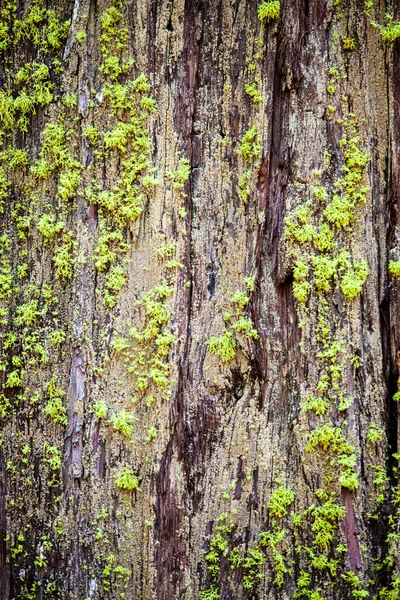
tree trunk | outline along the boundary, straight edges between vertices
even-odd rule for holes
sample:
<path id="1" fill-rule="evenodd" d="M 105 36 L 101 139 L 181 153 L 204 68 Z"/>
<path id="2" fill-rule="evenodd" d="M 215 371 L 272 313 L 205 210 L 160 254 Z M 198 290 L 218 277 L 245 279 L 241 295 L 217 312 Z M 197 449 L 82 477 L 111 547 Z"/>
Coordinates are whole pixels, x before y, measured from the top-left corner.
<path id="1" fill-rule="evenodd" d="M 400 355 L 400 236 L 398 231 L 400 124 L 400 8 L 394 0 L 269 0 L 258 7 L 255 0 L 59 0 L 55 6 L 45 0 L 0 0 L 0 205 L 1 433 L 0 456 L 0 600 L 41 598 L 154 600 L 333 599 L 371 598 L 393 600 L 400 598 L 398 453 L 398 386 Z"/>

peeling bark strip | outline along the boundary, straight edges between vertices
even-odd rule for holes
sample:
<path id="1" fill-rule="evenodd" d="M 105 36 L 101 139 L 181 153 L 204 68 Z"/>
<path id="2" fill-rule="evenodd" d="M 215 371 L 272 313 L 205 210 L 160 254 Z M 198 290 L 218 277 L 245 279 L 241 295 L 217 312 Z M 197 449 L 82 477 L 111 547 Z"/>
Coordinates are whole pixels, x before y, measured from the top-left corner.
<path id="1" fill-rule="evenodd" d="M 400 597 L 400 493 L 398 485 L 400 309 L 399 159 L 400 147 L 400 8 L 394 0 L 139 0 L 62 0 L 52 6 L 44 0 L 0 2 L 0 600 L 79 599 L 172 600 L 371 599 L 394 600 Z"/>

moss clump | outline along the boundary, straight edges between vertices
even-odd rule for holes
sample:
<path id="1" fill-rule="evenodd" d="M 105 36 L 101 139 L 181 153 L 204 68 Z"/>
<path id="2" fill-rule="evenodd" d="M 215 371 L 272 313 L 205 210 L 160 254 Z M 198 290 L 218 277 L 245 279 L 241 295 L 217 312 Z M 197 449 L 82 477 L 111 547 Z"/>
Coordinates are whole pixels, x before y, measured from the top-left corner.
<path id="1" fill-rule="evenodd" d="M 157 255 L 161 258 L 171 258 L 174 256 L 176 249 L 176 240 L 172 239 L 170 239 L 170 240 L 161 245 L 157 248 Z"/>
<path id="2" fill-rule="evenodd" d="M 208 348 L 211 354 L 217 355 L 221 357 L 223 362 L 227 362 L 231 360 L 235 357 L 236 353 L 236 349 L 237 345 L 233 333 L 225 329 L 223 333 L 220 337 L 211 337 L 207 342 Z"/>
<path id="3" fill-rule="evenodd" d="M 250 180 L 251 181 L 254 172 L 250 169 L 248 169 L 240 176 L 238 184 L 239 188 L 239 197 L 245 204 L 251 194 Z"/>
<path id="4" fill-rule="evenodd" d="M 0 261 L 0 300 L 4 300 L 8 298 L 12 295 L 13 289 L 13 279 L 11 266 L 9 262 L 6 257 L 6 253 L 8 253 L 10 249 L 9 241 L 8 236 L 4 235 L 0 237 L 0 248 L 2 255 Z"/>
<path id="5" fill-rule="evenodd" d="M 153 426 L 148 429 L 146 438 L 145 439 L 146 442 L 149 443 L 153 441 L 157 438 L 158 433 L 158 429 L 155 427 Z"/>
<path id="6" fill-rule="evenodd" d="M 355 49 L 356 45 L 356 41 L 354 37 L 344 37 L 342 41 L 343 44 L 343 48 L 346 50 L 351 50 Z"/>
<path id="7" fill-rule="evenodd" d="M 18 91 L 18 94 L 14 101 L 14 110 L 17 120 L 17 124 L 21 131 L 27 131 L 29 122 L 28 115 L 35 114 L 37 107 L 42 107 L 51 103 L 53 99 L 53 85 L 50 81 L 49 77 L 50 75 L 48 66 L 45 63 L 33 62 L 24 65 L 16 74 L 14 78 L 14 82 Z"/>
<path id="8" fill-rule="evenodd" d="M 328 292 L 331 288 L 331 279 L 335 276 L 336 272 L 337 265 L 337 261 L 328 256 L 320 255 L 313 257 L 312 262 L 314 276 L 314 280 L 316 288 L 319 292 Z"/>
<path id="9" fill-rule="evenodd" d="M 238 154 L 242 156 L 245 162 L 249 162 L 255 159 L 260 158 L 262 149 L 256 125 L 253 125 L 243 136 L 239 149 L 237 150 Z"/>
<path id="10" fill-rule="evenodd" d="M 248 291 L 237 290 L 229 294 L 229 298 L 231 303 L 230 310 L 224 311 L 222 315 L 225 322 L 226 326 L 222 335 L 218 337 L 212 337 L 207 341 L 208 349 L 211 353 L 220 356 L 225 363 L 231 360 L 236 354 L 236 350 L 241 341 L 240 336 L 244 335 L 247 340 L 252 339 L 258 339 L 259 336 L 257 330 L 253 328 L 252 320 L 244 313 L 250 302 L 250 295 L 254 290 L 254 277 L 245 277 L 244 280 Z"/>
<path id="11" fill-rule="evenodd" d="M 356 298 L 361 292 L 369 273 L 368 265 L 366 261 L 361 261 L 357 262 L 353 262 L 353 265 L 348 267 L 342 278 L 341 285 L 342 292 L 347 299 L 352 300 Z"/>
<path id="12" fill-rule="evenodd" d="M 125 25 L 124 16 L 114 5 L 102 12 L 101 21 L 101 32 L 100 40 L 102 53 L 105 57 L 109 56 L 111 51 L 119 52 L 125 50 L 129 35 L 128 29 Z"/>
<path id="13" fill-rule="evenodd" d="M 32 2 L 28 8 L 23 19 L 19 19 L 15 20 L 13 29 L 14 37 L 14 44 L 22 41 L 29 40 L 46 55 L 59 49 L 69 33 L 70 23 L 69 21 L 60 22 L 54 10 L 47 9 L 39 2 Z"/>
<path id="14" fill-rule="evenodd" d="M 246 94 L 250 97 L 253 102 L 257 104 L 261 102 L 262 98 L 262 96 L 259 89 L 258 81 L 254 81 L 253 83 L 249 84 L 245 84 L 245 90 Z"/>
<path id="15" fill-rule="evenodd" d="M 249 544 L 245 551 L 244 556 L 237 544 L 232 547 L 241 536 L 236 535 L 236 524 L 227 513 L 222 513 L 217 521 L 214 534 L 210 541 L 209 552 L 204 557 L 213 582 L 209 588 L 200 594 L 200 598 L 219 598 L 219 593 L 216 584 L 220 575 L 222 563 L 228 559 L 231 570 L 242 569 L 243 573 L 242 585 L 244 590 L 254 590 L 258 583 L 265 575 L 263 568 L 265 564 L 269 564 L 275 575 L 273 584 L 280 588 L 284 583 L 286 574 L 292 575 L 292 570 L 290 566 L 290 545 L 286 530 L 277 525 L 275 518 L 281 518 L 286 517 L 288 513 L 287 509 L 294 499 L 294 492 L 282 486 L 271 495 L 270 504 L 270 512 L 273 517 L 270 529 L 260 533 L 259 542 Z"/>
<path id="16" fill-rule="evenodd" d="M 313 508 L 311 512 L 314 519 L 312 529 L 315 535 L 315 545 L 320 549 L 327 550 L 333 541 L 337 530 L 337 524 L 344 518 L 346 511 L 345 507 L 336 503 L 333 498 L 327 496 L 326 492 L 320 489 L 318 494 L 324 502 L 321 505 Z"/>
<path id="17" fill-rule="evenodd" d="M 56 215 L 44 213 L 37 223 L 37 228 L 43 236 L 46 241 L 49 242 L 53 241 L 56 235 L 62 231 L 64 227 L 64 222 L 61 220 L 57 222 Z"/>
<path id="18" fill-rule="evenodd" d="M 339 228 L 346 228 L 354 221 L 356 208 L 365 203 L 366 195 L 368 188 L 362 184 L 363 171 L 369 159 L 368 155 L 359 148 L 359 136 L 354 136 L 350 138 L 345 138 L 341 140 L 340 144 L 343 149 L 343 153 L 345 160 L 345 164 L 343 168 L 343 175 L 335 184 L 336 189 L 340 194 L 335 194 L 332 200 L 325 210 L 324 215 L 327 221 Z"/>
<path id="19" fill-rule="evenodd" d="M 213 584 L 211 587 L 206 590 L 200 591 L 200 599 L 203 600 L 220 600 L 220 596 L 219 592 L 216 587 Z"/>
<path id="20" fill-rule="evenodd" d="M 351 232 L 351 226 L 356 217 L 356 211 L 365 201 L 368 188 L 362 183 L 363 173 L 369 157 L 359 147 L 359 136 L 353 135 L 340 140 L 345 162 L 342 171 L 342 175 L 334 184 L 335 193 L 329 203 L 327 190 L 322 187 L 313 187 L 313 194 L 319 204 L 326 205 L 323 211 L 323 216 L 318 226 L 316 211 L 319 209 L 310 200 L 296 208 L 294 212 L 286 218 L 286 235 L 288 240 L 301 246 L 307 245 L 311 250 L 312 244 L 319 253 L 310 257 L 310 252 L 304 252 L 297 258 L 293 268 L 294 281 L 293 294 L 300 304 L 307 302 L 313 289 L 321 296 L 331 290 L 333 282 L 338 282 L 345 298 L 352 301 L 360 294 L 369 272 L 366 261 L 352 261 L 350 254 L 343 249 L 338 252 L 338 237 L 335 233 L 335 228 Z M 354 133 L 354 127 L 350 118 L 347 123 L 347 129 Z M 313 281 L 308 275 L 312 267 Z M 317 224 L 313 224 L 314 218 Z"/>
<path id="21" fill-rule="evenodd" d="M 52 331 L 49 335 L 49 339 L 52 344 L 57 345 L 62 343 L 66 340 L 67 336 L 67 335 L 64 330 L 60 329 L 59 329 Z"/>
<path id="22" fill-rule="evenodd" d="M 248 549 L 247 555 L 242 561 L 242 565 L 244 573 L 243 580 L 243 588 L 246 590 L 251 590 L 256 584 L 264 576 L 261 570 L 265 562 L 265 557 L 262 551 L 256 546 L 256 547 Z"/>
<path id="23" fill-rule="evenodd" d="M 121 231 L 112 231 L 106 228 L 100 235 L 97 241 L 93 257 L 95 267 L 100 271 L 105 270 L 109 264 L 112 264 L 116 260 L 118 255 L 127 253 L 130 247 L 124 240 L 124 237 Z"/>
<path id="24" fill-rule="evenodd" d="M 290 214 L 285 220 L 285 234 L 290 241 L 295 242 L 302 245 L 312 241 L 316 233 L 316 229 L 309 221 L 311 214 L 311 205 L 308 201 L 307 203 L 296 208 L 294 214 Z"/>
<path id="25" fill-rule="evenodd" d="M 268 507 L 271 515 L 278 518 L 282 518 L 287 516 L 287 510 L 289 505 L 292 504 L 295 498 L 295 495 L 293 491 L 283 486 L 281 486 L 273 491 L 271 495 L 268 503 Z"/>
<path id="26" fill-rule="evenodd" d="M 0 166 L 0 214 L 2 214 L 4 209 L 4 204 L 7 197 L 8 191 L 9 186 L 10 188 L 10 182 L 6 179 L 5 174 L 3 167 Z M 2 100 L 1 95 L 1 91 L 0 93 L 0 104 Z"/>
<path id="27" fill-rule="evenodd" d="M 383 42 L 387 44 L 391 44 L 395 42 L 396 39 L 400 38 L 400 22 L 394 21 L 392 16 L 388 12 L 386 15 L 387 24 L 383 27 L 380 27 L 380 31 Z"/>
<path id="28" fill-rule="evenodd" d="M 352 596 L 357 599 L 358 598 L 363 599 L 361 598 L 366 598 L 370 597 L 370 593 L 366 590 L 362 590 L 362 583 L 359 577 L 352 571 L 348 571 L 348 572 L 341 575 L 344 582 L 349 585 L 352 590 Z"/>
<path id="29" fill-rule="evenodd" d="M 142 328 L 131 327 L 128 334 L 122 337 L 116 337 L 111 343 L 112 348 L 124 359 L 128 373 L 133 374 L 135 388 L 143 398 L 145 392 L 153 398 L 148 389 L 153 385 L 158 396 L 168 399 L 171 385 L 171 366 L 168 360 L 170 348 L 175 338 L 167 325 L 170 318 L 170 314 L 165 305 L 166 301 L 173 292 L 173 288 L 165 278 L 157 287 L 143 296 L 138 305 L 144 313 L 144 324 Z"/>
<path id="30" fill-rule="evenodd" d="M 220 561 L 221 557 L 227 550 L 229 546 L 229 536 L 233 528 L 233 522 L 228 517 L 228 513 L 222 513 L 218 519 L 214 535 L 210 542 L 209 551 L 205 557 L 208 569 L 214 581 L 218 578 L 220 571 Z"/>
<path id="31" fill-rule="evenodd" d="M 44 462 L 48 464 L 52 470 L 57 471 L 61 468 L 62 463 L 61 456 L 60 452 L 57 447 L 51 445 L 47 442 L 45 442 L 44 447 L 45 453 Z"/>
<path id="32" fill-rule="evenodd" d="M 302 410 L 307 411 L 312 410 L 318 415 L 324 415 L 328 410 L 331 404 L 327 400 L 320 396 L 316 397 L 312 394 L 307 395 L 307 401 L 302 404 Z"/>
<path id="33" fill-rule="evenodd" d="M 56 249 L 52 259 L 56 267 L 56 277 L 60 279 L 68 280 L 72 279 L 75 260 L 73 256 L 73 250 L 76 243 L 72 236 L 72 231 L 64 235 L 62 244 Z"/>
<path id="34" fill-rule="evenodd" d="M 66 425 L 68 421 L 66 414 L 67 413 L 66 409 L 63 405 L 63 397 L 65 396 L 65 392 L 56 385 L 56 376 L 54 375 L 47 385 L 47 392 L 49 399 L 44 409 L 44 413 L 51 418 L 54 422 L 62 425 Z"/>
<path id="35" fill-rule="evenodd" d="M 237 333 L 244 334 L 248 339 L 252 338 L 257 340 L 259 337 L 258 333 L 254 328 L 251 320 L 245 317 L 241 317 L 233 323 L 232 322 L 232 327 Z"/>
<path id="36" fill-rule="evenodd" d="M 308 442 L 306 446 L 306 451 L 311 452 L 316 449 L 324 453 L 331 452 L 337 456 L 337 464 L 340 468 L 339 483 L 344 487 L 350 490 L 358 488 L 359 484 L 357 476 L 354 470 L 356 462 L 356 457 L 354 453 L 354 447 L 348 443 L 340 427 L 333 427 L 331 423 L 326 423 L 311 432 L 308 437 Z"/>
<path id="37" fill-rule="evenodd" d="M 286 539 L 286 530 L 280 527 L 274 526 L 271 530 L 260 534 L 260 546 L 264 548 L 271 563 L 275 576 L 273 582 L 277 587 L 281 587 L 284 582 L 284 576 L 287 574 L 292 575 L 292 570 L 289 565 L 289 545 Z"/>
<path id="38" fill-rule="evenodd" d="M 134 424 L 137 419 L 131 414 L 125 411 L 120 411 L 111 417 L 111 422 L 114 430 L 120 433 L 126 437 L 131 439 L 134 429 Z"/>
<path id="39" fill-rule="evenodd" d="M 332 252 L 336 249 L 337 245 L 334 233 L 327 223 L 322 223 L 321 226 L 314 231 L 313 240 L 315 246 L 318 251 L 322 252 Z"/>
<path id="40" fill-rule="evenodd" d="M 8 388 L 12 388 L 19 387 L 22 385 L 23 381 L 24 373 L 19 371 L 15 369 L 8 374 L 5 383 L 5 387 Z"/>
<path id="41" fill-rule="evenodd" d="M 295 280 L 298 281 L 304 279 L 308 276 L 310 268 L 310 266 L 305 260 L 301 259 L 299 259 L 296 263 L 293 269 L 293 275 Z"/>
<path id="42" fill-rule="evenodd" d="M 36 325 L 38 319 L 42 314 L 39 308 L 38 300 L 34 299 L 23 304 L 17 308 L 16 312 L 16 316 L 14 322 L 17 327 L 32 327 Z"/>
<path id="43" fill-rule="evenodd" d="M 134 474 L 132 470 L 128 467 L 124 467 L 121 471 L 118 472 L 115 478 L 115 482 L 117 487 L 123 490 L 132 491 L 139 490 L 139 480 L 136 474 Z"/>
<path id="44" fill-rule="evenodd" d="M 375 423 L 371 423 L 369 427 L 367 437 L 367 441 L 371 443 L 374 443 L 378 441 L 383 440 L 385 435 L 385 431 L 377 426 Z"/>
<path id="45" fill-rule="evenodd" d="M 280 2 L 275 0 L 269 0 L 264 2 L 258 6 L 258 17 L 262 23 L 268 22 L 274 19 L 278 19 L 280 14 Z"/>
<path id="46" fill-rule="evenodd" d="M 176 170 L 167 172 L 167 178 L 171 181 L 173 189 L 180 191 L 183 189 L 185 184 L 189 177 L 191 172 L 190 161 L 185 158 L 181 158 L 179 162 L 178 168 Z"/>
<path id="47" fill-rule="evenodd" d="M 249 303 L 250 299 L 249 296 L 244 292 L 239 290 L 232 293 L 231 298 L 232 303 L 237 304 L 240 309 L 244 309 Z"/>
<path id="48" fill-rule="evenodd" d="M 12 38 L 11 31 L 13 22 L 15 18 L 17 7 L 15 2 L 10 1 L 1 5 L 0 10 L 0 52 L 6 51 L 8 47 L 12 42 Z"/>
<path id="49" fill-rule="evenodd" d="M 99 234 L 93 258 L 96 268 L 101 272 L 112 266 L 104 279 L 103 302 L 110 309 L 114 308 L 118 294 L 127 279 L 123 270 L 121 256 L 130 250 L 130 245 L 125 242 L 127 228 L 142 215 L 146 199 L 150 195 L 157 180 L 153 175 L 155 170 L 151 164 L 151 143 L 147 126 L 149 115 L 156 110 L 156 102 L 147 95 L 150 87 L 146 77 L 142 72 L 134 79 L 133 74 L 134 61 L 129 58 L 128 45 L 129 33 L 123 12 L 123 3 L 115 1 L 114 5 L 104 11 L 101 18 L 101 33 L 100 40 L 103 63 L 100 69 L 105 79 L 102 85 L 103 101 L 101 121 L 105 128 L 89 126 L 84 129 L 87 142 L 93 145 L 93 155 L 100 160 L 90 166 L 94 171 L 92 179 L 93 185 L 87 188 L 85 192 L 86 199 L 92 204 L 97 206 Z M 119 167 L 108 178 L 108 186 L 104 190 L 101 182 L 103 175 L 97 165 L 105 159 L 111 162 L 115 160 Z M 177 174 L 177 186 L 183 185 L 181 181 L 187 177 L 188 167 L 185 161 Z M 108 116 L 104 119 L 104 107 Z M 111 266 L 118 260 L 119 265 Z"/>
<path id="50" fill-rule="evenodd" d="M 352 454 L 354 449 L 347 441 L 339 427 L 333 427 L 331 423 L 326 423 L 309 434 L 306 449 L 310 453 L 314 448 L 318 448 L 325 452 L 330 449 L 337 454 Z"/>
<path id="51" fill-rule="evenodd" d="M 87 33 L 84 31 L 77 31 L 75 35 L 76 39 L 79 44 L 83 44 L 83 43 L 87 37 Z"/>
<path id="52" fill-rule="evenodd" d="M 105 289 L 103 294 L 103 298 L 104 304 L 110 308 L 114 307 L 116 303 L 116 296 L 123 286 L 126 280 L 126 275 L 121 265 L 117 265 L 112 267 L 108 273 L 105 278 Z"/>
<path id="53" fill-rule="evenodd" d="M 0 419 L 2 419 L 6 417 L 11 407 L 11 405 L 8 399 L 4 394 L 0 393 Z"/>
<path id="54" fill-rule="evenodd" d="M 293 284 L 293 293 L 295 297 L 299 303 L 305 303 L 308 298 L 312 288 L 311 284 L 308 280 L 309 276 L 310 265 L 300 258 L 296 263 L 293 270 L 294 281 Z"/>
<path id="55" fill-rule="evenodd" d="M 389 272 L 390 274 L 397 278 L 400 277 L 400 260 L 396 260 L 398 261 L 389 261 L 389 268 L 388 266 Z"/>
<path id="56" fill-rule="evenodd" d="M 108 410 L 107 404 L 106 404 L 104 400 L 99 400 L 94 406 L 93 411 L 95 415 L 98 419 L 101 419 L 106 417 Z"/>

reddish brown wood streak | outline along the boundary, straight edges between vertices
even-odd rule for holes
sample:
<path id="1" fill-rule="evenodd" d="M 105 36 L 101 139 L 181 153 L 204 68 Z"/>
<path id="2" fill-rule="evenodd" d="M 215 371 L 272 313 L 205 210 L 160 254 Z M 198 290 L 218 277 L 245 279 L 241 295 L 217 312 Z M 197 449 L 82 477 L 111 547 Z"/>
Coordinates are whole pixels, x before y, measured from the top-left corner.
<path id="1" fill-rule="evenodd" d="M 343 522 L 342 528 L 346 541 L 348 550 L 348 554 L 351 570 L 356 574 L 362 567 L 361 554 L 358 536 L 358 527 L 356 514 L 353 505 L 351 492 L 345 488 L 342 488 L 342 502 L 346 509 L 346 513 Z"/>

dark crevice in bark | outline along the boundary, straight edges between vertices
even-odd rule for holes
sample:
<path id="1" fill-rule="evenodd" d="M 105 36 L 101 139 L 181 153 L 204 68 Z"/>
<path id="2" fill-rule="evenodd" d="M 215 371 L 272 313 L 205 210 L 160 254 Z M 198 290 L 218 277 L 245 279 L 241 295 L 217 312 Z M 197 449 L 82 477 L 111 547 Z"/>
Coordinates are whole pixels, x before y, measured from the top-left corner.
<path id="1" fill-rule="evenodd" d="M 286 287 L 281 285 L 284 274 L 280 273 L 280 244 L 283 224 L 285 191 L 291 176 L 291 157 L 294 149 L 290 147 L 287 125 L 291 109 L 291 94 L 297 91 L 302 78 L 301 69 L 301 60 L 303 45 L 305 41 L 304 31 L 300 26 L 296 31 L 296 37 L 290 35 L 284 31 L 288 25 L 284 22 L 282 30 L 278 32 L 278 37 L 274 76 L 271 128 L 272 132 L 268 157 L 264 157 L 261 165 L 258 184 L 265 214 L 264 227 L 259 231 L 256 246 L 256 285 L 252 308 L 252 316 L 260 332 L 259 350 L 255 358 L 255 373 L 262 374 L 267 373 L 268 349 L 267 333 L 260 326 L 258 315 L 262 314 L 262 281 L 271 276 L 277 287 L 279 305 L 281 309 L 288 298 L 283 292 Z M 305 6 L 293 6 L 293 13 L 304 14 Z M 288 79 L 292 81 L 291 88 L 286 87 Z M 260 399 L 259 406 L 263 406 L 264 400 Z M 261 392 L 264 396 L 266 389 Z M 299 23 L 305 23 L 299 19 Z"/>
<path id="2" fill-rule="evenodd" d="M 185 394 L 189 371 L 187 360 L 190 331 L 190 318 L 193 292 L 191 287 L 190 292 L 184 291 L 186 298 L 186 332 L 182 332 L 185 337 L 183 359 L 179 363 L 178 384 L 170 417 L 172 436 L 167 448 L 162 457 L 160 467 L 155 479 L 156 502 L 155 539 L 155 557 L 157 577 L 156 584 L 156 596 L 160 600 L 176 597 L 182 585 L 188 547 L 185 542 L 179 539 L 178 533 L 182 523 L 182 507 L 177 504 L 176 492 L 171 485 L 171 463 L 174 458 L 180 461 L 186 479 L 188 495 L 186 501 L 190 504 L 197 482 L 193 474 L 195 450 L 192 441 L 202 437 L 194 432 L 186 411 Z M 195 107 L 195 93 L 198 86 L 198 58 L 201 42 L 202 28 L 198 17 L 203 15 L 203 1 L 186 0 L 184 15 L 184 52 L 181 58 L 182 80 L 177 88 L 174 114 L 175 126 L 185 144 L 187 155 L 191 157 L 191 164 L 193 168 L 193 122 Z M 191 280 L 191 235 L 189 231 L 189 241 L 187 249 L 188 262 L 187 266 Z M 195 423 L 204 425 L 208 429 L 206 412 L 204 418 L 196 418 Z M 188 217 L 192 218 L 191 205 Z M 190 511 L 186 505 L 186 515 Z"/>
<path id="3" fill-rule="evenodd" d="M 394 124 L 399 122 L 400 114 L 398 100 L 400 89 L 400 54 L 396 47 L 393 51 L 391 65 L 386 61 L 387 105 L 388 122 L 387 126 L 386 139 L 384 207 L 377 207 L 377 213 L 380 208 L 384 211 L 386 231 L 386 244 L 384 248 L 385 256 L 380 255 L 382 251 L 378 242 L 378 267 L 377 271 L 378 293 L 382 290 L 383 295 L 380 300 L 379 307 L 379 320 L 382 355 L 382 373 L 386 386 L 386 398 L 382 399 L 382 403 L 385 409 L 387 429 L 386 434 L 388 457 L 388 472 L 392 485 L 397 485 L 398 480 L 395 471 L 399 462 L 392 457 L 398 450 L 398 437 L 397 406 L 392 398 L 397 389 L 398 373 L 398 354 L 400 338 L 397 319 L 393 319 L 398 311 L 399 306 L 393 282 L 388 281 L 387 268 L 390 251 L 395 240 L 396 217 L 398 208 L 399 188 L 399 178 L 397 162 L 393 157 L 393 153 L 400 148 L 400 140 L 399 129 Z M 377 557 L 385 556 L 388 549 L 387 540 L 390 529 L 387 518 L 393 510 L 391 506 L 391 498 L 389 498 L 382 511 L 385 518 L 378 521 L 370 519 L 368 526 L 370 537 L 373 542 L 373 548 L 381 550 Z M 390 586 L 390 572 L 384 568 L 378 575 L 377 582 L 379 586 Z M 390 106 L 390 87 L 393 87 L 393 107 Z M 390 69 L 392 69 L 392 77 L 390 81 Z M 391 124 L 391 112 L 394 120 Z"/>
<path id="4" fill-rule="evenodd" d="M 181 525 L 180 511 L 177 505 L 174 492 L 171 488 L 171 481 L 170 468 L 173 455 L 173 442 L 170 441 L 162 459 L 156 482 L 156 517 L 154 525 L 156 536 L 155 560 L 157 569 L 157 598 L 161 600 L 175 597 L 177 587 L 182 578 L 183 572 L 181 560 L 185 552 L 185 543 L 179 539 L 177 534 Z"/>
<path id="5" fill-rule="evenodd" d="M 280 116 L 281 74 L 278 65 L 279 46 L 281 37 L 278 31 L 278 37 L 275 61 L 274 84 L 272 97 L 271 136 L 270 146 L 267 150 L 268 154 L 263 156 L 257 185 L 261 201 L 261 207 L 265 214 L 264 224 L 259 227 L 255 249 L 255 270 L 256 274 L 254 291 L 251 308 L 252 318 L 259 332 L 260 337 L 253 363 L 253 369 L 260 379 L 264 378 L 267 368 L 267 346 L 266 333 L 262 328 L 260 320 L 262 301 L 262 293 L 265 265 L 265 242 L 270 218 L 267 210 L 271 208 L 271 184 L 276 166 L 276 159 L 274 152 L 278 127 L 282 125 Z M 263 406 L 265 389 L 263 389 L 259 403 L 260 411 Z M 280 128 L 278 130 L 279 139 L 281 134 Z"/>
<path id="6" fill-rule="evenodd" d="M 391 127 L 389 119 L 387 135 L 386 174 L 385 196 L 386 200 L 385 212 L 386 220 L 386 240 L 385 257 L 380 260 L 378 272 L 378 290 L 383 288 L 384 294 L 380 304 L 380 329 L 382 349 L 382 372 L 386 385 L 387 395 L 385 399 L 385 407 L 387 418 L 388 470 L 393 485 L 397 485 L 398 479 L 395 470 L 399 463 L 392 455 L 398 451 L 398 426 L 397 417 L 398 407 L 392 399 L 396 391 L 399 374 L 399 365 L 398 360 L 399 352 L 400 332 L 396 318 L 399 307 L 395 289 L 396 283 L 387 280 L 387 260 L 390 255 L 390 251 L 395 240 L 395 232 L 397 217 L 399 190 L 399 176 L 397 163 L 392 154 L 400 149 L 400 138 L 399 129 L 395 125 Z M 397 123 L 400 116 L 399 105 L 395 98 L 399 98 L 400 88 L 400 52 L 395 47 L 392 57 L 392 79 L 391 84 L 393 88 L 393 124 Z M 377 528 L 375 523 L 371 523 L 372 534 L 375 538 L 377 547 L 387 550 L 386 538 L 390 531 L 386 519 Z M 390 579 L 388 574 L 385 570 L 381 575 L 381 583 L 388 583 Z M 390 78 L 387 66 L 387 95 L 389 103 Z M 385 510 L 386 515 L 392 510 L 389 503 Z M 392 114 L 388 103 L 388 115 Z M 382 274 L 381 265 L 385 266 Z M 390 131 L 394 132 L 392 140 Z"/>
<path id="7" fill-rule="evenodd" d="M 392 454 L 398 451 L 398 428 L 397 418 L 398 408 L 392 399 L 394 394 L 397 390 L 399 375 L 400 329 L 397 318 L 399 307 L 399 301 L 397 296 L 398 284 L 394 280 L 386 286 L 384 300 L 381 306 L 381 327 L 382 343 L 384 347 L 383 358 L 384 362 L 383 369 L 388 391 L 388 439 L 390 451 L 389 457 L 391 469 L 397 466 L 397 461 L 393 459 Z M 400 49 L 397 43 L 393 50 L 392 69 L 393 107 L 393 121 L 392 125 L 393 139 L 390 138 L 390 129 L 387 136 L 388 144 L 386 160 L 387 164 L 387 188 L 386 192 L 387 204 L 386 208 L 387 224 L 387 257 L 390 257 L 390 251 L 396 242 L 395 233 L 397 225 L 397 216 L 400 206 L 400 177 L 398 161 L 398 153 L 400 149 L 400 131 L 399 127 L 400 119 Z M 388 84 L 387 97 L 389 97 L 389 77 Z M 395 152 L 396 159 L 392 159 Z"/>
<path id="8" fill-rule="evenodd" d="M 7 559 L 8 557 L 6 539 L 7 532 L 6 517 L 6 478 L 5 461 L 3 452 L 0 447 L 0 600 L 8 600 L 10 596 L 10 568 Z"/>

